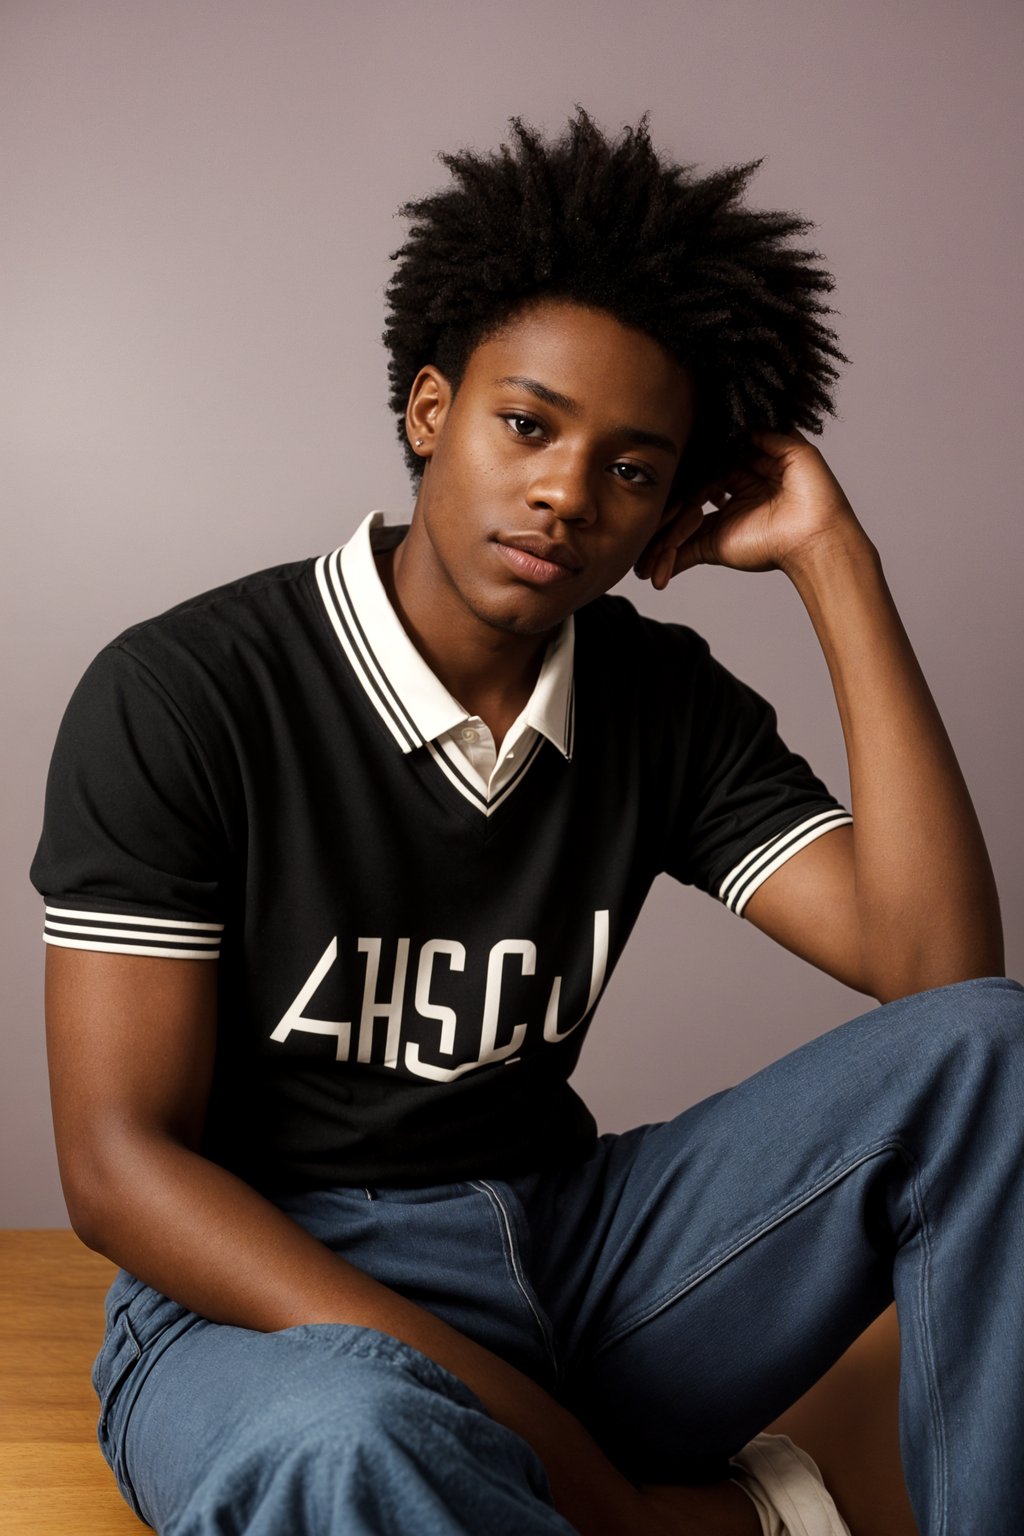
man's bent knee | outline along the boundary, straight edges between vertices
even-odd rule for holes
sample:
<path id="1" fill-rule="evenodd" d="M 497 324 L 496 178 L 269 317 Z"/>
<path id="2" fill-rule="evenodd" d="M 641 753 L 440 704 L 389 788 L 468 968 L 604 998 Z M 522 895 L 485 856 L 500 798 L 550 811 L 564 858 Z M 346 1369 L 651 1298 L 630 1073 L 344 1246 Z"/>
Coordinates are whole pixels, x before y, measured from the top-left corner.
<path id="1" fill-rule="evenodd" d="M 342 1530 L 349 1536 L 391 1536 L 392 1532 L 429 1530 L 443 1536 L 471 1530 L 481 1511 L 488 1531 L 539 1532 L 564 1530 L 552 1508 L 542 1465 L 525 1442 L 489 1417 L 473 1393 L 451 1374 L 408 1345 L 374 1330 L 316 1323 L 267 1337 L 278 1345 L 280 1369 L 258 1397 L 247 1393 L 223 1433 L 212 1436 L 202 1471 L 170 1510 L 165 1496 L 154 1501 L 153 1514 L 169 1516 L 176 1536 L 206 1536 L 232 1529 L 263 1536 L 287 1530 L 290 1536 L 323 1536 Z"/>

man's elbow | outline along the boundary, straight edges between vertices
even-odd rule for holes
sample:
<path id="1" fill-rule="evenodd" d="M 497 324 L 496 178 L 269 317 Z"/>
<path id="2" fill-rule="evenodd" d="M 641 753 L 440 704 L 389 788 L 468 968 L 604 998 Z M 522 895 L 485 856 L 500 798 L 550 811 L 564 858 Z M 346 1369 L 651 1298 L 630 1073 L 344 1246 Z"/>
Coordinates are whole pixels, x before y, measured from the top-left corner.
<path id="1" fill-rule="evenodd" d="M 929 944 L 907 946 L 872 967 L 867 991 L 881 1003 L 969 980 L 1005 975 L 1002 943 L 1000 938 L 983 944 L 971 944 L 960 949 L 948 946 L 937 948 Z"/>
<path id="2" fill-rule="evenodd" d="M 110 1134 L 104 1137 L 79 1138 L 73 1148 L 59 1148 L 58 1161 L 62 1190 L 72 1230 L 85 1246 L 110 1258 L 114 1258 L 126 1216 L 130 1214 L 133 1190 L 143 1183 L 147 1159 L 147 1148 L 141 1137 Z"/>

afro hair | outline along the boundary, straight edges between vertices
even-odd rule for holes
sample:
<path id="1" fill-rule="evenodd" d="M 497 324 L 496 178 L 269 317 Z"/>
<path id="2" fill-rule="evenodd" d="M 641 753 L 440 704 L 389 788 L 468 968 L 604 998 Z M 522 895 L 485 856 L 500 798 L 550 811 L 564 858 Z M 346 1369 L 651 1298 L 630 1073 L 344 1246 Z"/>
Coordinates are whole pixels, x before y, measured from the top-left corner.
<path id="1" fill-rule="evenodd" d="M 820 297 L 835 285 L 816 252 L 791 242 L 815 226 L 798 214 L 745 208 L 740 198 L 761 159 L 700 175 L 655 153 L 645 117 L 613 141 L 579 107 L 559 139 L 547 143 L 519 118 L 510 119 L 511 139 L 495 153 L 458 152 L 439 156 L 453 180 L 445 189 L 404 205 L 399 211 L 411 224 L 387 289 L 385 342 L 389 355 L 390 401 L 414 476 L 424 468 L 404 437 L 404 415 L 411 385 L 422 366 L 433 363 L 457 390 L 472 349 L 519 311 L 548 296 L 600 309 L 658 341 L 696 380 L 696 418 L 671 494 L 686 495 L 748 462 L 753 430 L 821 432 L 824 414 L 834 414 L 832 387 L 845 358 L 824 318 L 835 312 Z"/>

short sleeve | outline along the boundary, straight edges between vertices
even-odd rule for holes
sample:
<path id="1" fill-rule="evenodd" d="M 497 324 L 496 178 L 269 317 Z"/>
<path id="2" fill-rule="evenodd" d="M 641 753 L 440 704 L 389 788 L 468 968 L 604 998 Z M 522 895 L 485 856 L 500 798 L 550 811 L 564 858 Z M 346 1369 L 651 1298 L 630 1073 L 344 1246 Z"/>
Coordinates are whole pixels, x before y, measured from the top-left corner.
<path id="1" fill-rule="evenodd" d="M 790 858 L 824 834 L 853 819 L 814 774 L 805 759 L 790 750 L 778 734 L 776 713 L 768 702 L 714 659 L 705 641 L 688 631 L 696 647 L 690 658 L 691 690 L 684 792 L 677 802 L 666 869 L 672 876 L 714 895 L 738 915 L 761 884 Z"/>
<path id="2" fill-rule="evenodd" d="M 197 959 L 217 959 L 223 929 L 222 898 L 225 841 L 200 744 L 166 688 L 143 663 L 116 644 L 103 651 L 86 672 L 68 706 L 60 726 L 47 781 L 43 829 L 30 876 L 45 902 L 45 941 L 52 945 L 105 952 Z"/>

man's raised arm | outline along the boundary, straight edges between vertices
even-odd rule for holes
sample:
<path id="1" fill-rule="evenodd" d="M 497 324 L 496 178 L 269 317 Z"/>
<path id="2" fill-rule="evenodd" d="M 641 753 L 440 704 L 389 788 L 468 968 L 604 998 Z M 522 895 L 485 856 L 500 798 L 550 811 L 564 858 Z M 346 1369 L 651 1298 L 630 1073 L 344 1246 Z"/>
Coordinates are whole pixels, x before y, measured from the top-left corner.
<path id="1" fill-rule="evenodd" d="M 886 585 L 879 558 L 822 456 L 801 434 L 756 434 L 762 454 L 750 473 L 743 472 L 704 493 L 719 509 L 702 516 L 698 507 L 684 508 L 641 562 L 638 572 L 664 588 L 672 574 L 706 562 L 745 571 L 784 570 L 804 601 L 825 656 L 837 701 L 849 761 L 853 827 L 838 828 L 795 855 L 753 894 L 743 914 L 777 941 L 846 983 L 883 1001 L 1004 969 L 998 896 L 979 824 L 949 740 Z"/>

